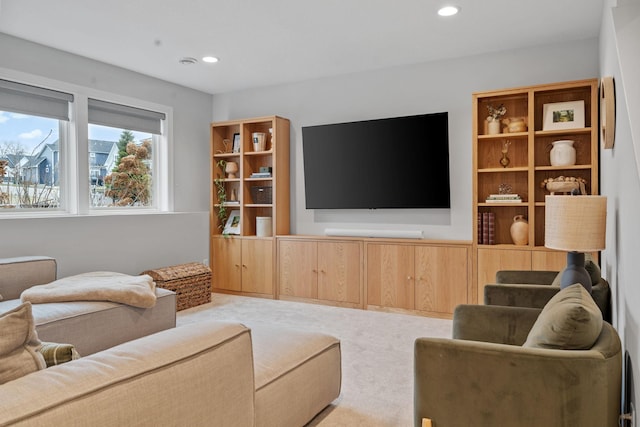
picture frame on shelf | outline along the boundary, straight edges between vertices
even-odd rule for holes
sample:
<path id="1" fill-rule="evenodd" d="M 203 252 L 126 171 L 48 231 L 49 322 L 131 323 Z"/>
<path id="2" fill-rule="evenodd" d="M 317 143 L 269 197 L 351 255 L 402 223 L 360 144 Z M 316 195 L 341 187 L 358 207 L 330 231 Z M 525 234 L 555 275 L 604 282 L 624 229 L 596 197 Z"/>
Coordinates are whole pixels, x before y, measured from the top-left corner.
<path id="1" fill-rule="evenodd" d="M 223 230 L 223 234 L 234 235 L 240 235 L 240 210 L 232 210 L 228 218 Z"/>
<path id="2" fill-rule="evenodd" d="M 584 100 L 579 100 L 577 101 L 572 101 L 544 104 L 543 107 L 543 130 L 555 130 L 585 128 L 585 109 Z"/>
<path id="3" fill-rule="evenodd" d="M 235 153 L 239 153 L 240 151 L 240 133 L 234 133 L 233 135 L 233 139 L 232 152 Z"/>

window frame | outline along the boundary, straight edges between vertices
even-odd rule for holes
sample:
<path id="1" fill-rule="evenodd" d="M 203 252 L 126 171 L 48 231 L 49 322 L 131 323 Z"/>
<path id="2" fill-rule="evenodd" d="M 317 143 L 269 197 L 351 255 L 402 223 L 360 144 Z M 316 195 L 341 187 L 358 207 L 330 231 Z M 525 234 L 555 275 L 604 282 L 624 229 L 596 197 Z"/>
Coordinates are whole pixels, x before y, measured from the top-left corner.
<path id="1" fill-rule="evenodd" d="M 10 80 L 15 82 L 72 94 L 74 99 L 70 104 L 70 120 L 59 127 L 60 157 L 59 161 L 60 177 L 60 193 L 64 195 L 58 209 L 36 209 L 0 210 L 0 219 L 10 217 L 14 218 L 35 217 L 91 215 L 95 216 L 160 213 L 173 212 L 173 137 L 172 133 L 173 115 L 172 107 L 114 93 L 99 90 L 6 69 L 0 68 L 0 79 Z M 162 134 L 153 134 L 154 148 L 152 153 L 154 165 L 153 176 L 154 183 L 153 192 L 153 206 L 145 207 L 91 207 L 90 192 L 89 141 L 88 134 L 88 108 L 89 98 L 160 113 L 166 115 L 161 124 Z"/>

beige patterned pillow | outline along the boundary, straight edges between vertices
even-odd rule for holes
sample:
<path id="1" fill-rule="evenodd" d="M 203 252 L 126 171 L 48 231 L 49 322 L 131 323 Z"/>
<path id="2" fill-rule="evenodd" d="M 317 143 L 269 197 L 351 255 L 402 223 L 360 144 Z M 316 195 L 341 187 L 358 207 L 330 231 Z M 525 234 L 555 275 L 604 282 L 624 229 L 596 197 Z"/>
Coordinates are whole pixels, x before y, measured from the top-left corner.
<path id="1" fill-rule="evenodd" d="M 601 331 L 603 322 L 602 313 L 591 296 L 581 284 L 575 284 L 561 290 L 550 299 L 543 309 L 530 331 L 523 347 L 575 350 L 591 348 L 599 336 Z"/>
<path id="2" fill-rule="evenodd" d="M 24 303 L 10 311 L 0 315 L 0 385 L 46 367 L 44 359 L 37 350 L 40 344 L 35 328 L 30 303 Z"/>
<path id="3" fill-rule="evenodd" d="M 53 366 L 81 358 L 72 344 L 64 344 L 43 342 L 38 350 L 44 358 L 47 367 Z"/>

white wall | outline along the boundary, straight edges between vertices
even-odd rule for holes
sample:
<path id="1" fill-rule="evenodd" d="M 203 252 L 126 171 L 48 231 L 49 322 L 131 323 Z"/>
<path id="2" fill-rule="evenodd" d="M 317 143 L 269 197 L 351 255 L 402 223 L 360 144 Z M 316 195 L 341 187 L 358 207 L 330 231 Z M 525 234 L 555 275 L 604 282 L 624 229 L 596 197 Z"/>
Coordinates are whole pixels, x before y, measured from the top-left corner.
<path id="1" fill-rule="evenodd" d="M 0 68 L 34 75 L 173 107 L 174 174 L 174 214 L 111 216 L 93 216 L 41 219 L 9 219 L 0 217 L 0 257 L 40 254 L 58 258 L 59 275 L 64 275 L 96 269 L 112 270 L 135 274 L 145 269 L 192 261 L 201 261 L 208 258 L 209 138 L 209 125 L 212 115 L 212 96 L 106 64 L 46 47 L 0 33 Z"/>
<path id="2" fill-rule="evenodd" d="M 422 230 L 426 238 L 471 240 L 471 96 L 473 92 L 560 81 L 598 77 L 597 39 L 513 51 L 340 76 L 252 90 L 215 95 L 213 100 L 214 120 L 223 120 L 275 114 L 289 118 L 292 124 L 291 141 L 291 229 L 293 234 L 323 234 L 324 228 L 349 228 Z M 364 210 L 314 211 L 305 209 L 301 127 L 309 125 L 427 113 L 449 111 L 451 189 L 451 210 Z M 402 141 L 390 141 L 390 159 L 396 152 L 399 159 L 411 153 L 402 153 Z M 438 185 L 435 183 L 417 182 L 416 191 L 423 185 Z M 438 159 L 425 159 L 425 166 L 430 162 Z"/>
<path id="3" fill-rule="evenodd" d="M 608 197 L 607 248 L 602 255 L 603 273 L 609 280 L 614 291 L 614 322 L 631 360 L 635 407 L 640 400 L 640 306 L 640 288 L 635 268 L 640 252 L 640 224 L 638 220 L 640 211 L 640 180 L 637 161 L 640 157 L 640 142 L 637 132 L 633 133 L 633 126 L 640 126 L 640 95 L 638 77 L 640 70 L 640 56 L 637 51 L 640 38 L 640 1 L 634 4 L 630 2 L 612 9 L 610 5 L 605 5 L 600 38 L 600 70 L 601 76 L 614 76 L 616 97 L 616 117 L 615 144 L 613 150 L 601 150 L 601 192 Z"/>

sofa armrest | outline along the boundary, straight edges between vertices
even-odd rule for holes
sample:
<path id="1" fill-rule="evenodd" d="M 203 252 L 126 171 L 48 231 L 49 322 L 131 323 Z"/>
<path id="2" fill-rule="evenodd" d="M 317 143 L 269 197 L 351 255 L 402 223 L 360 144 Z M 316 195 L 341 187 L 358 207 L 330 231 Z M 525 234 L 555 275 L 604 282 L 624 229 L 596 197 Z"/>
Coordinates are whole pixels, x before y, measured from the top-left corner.
<path id="1" fill-rule="evenodd" d="M 516 345 L 520 345 L 524 343 L 530 330 L 541 311 L 540 309 L 516 307 L 473 305 L 458 305 L 454 311 L 453 322 L 453 338 L 457 339 Z"/>
<path id="2" fill-rule="evenodd" d="M 514 306 L 519 307 L 543 308 L 546 304 L 556 293 L 560 291 L 559 287 L 547 285 L 525 284 L 487 284 L 484 288 L 484 304 L 489 305 Z"/>
<path id="3" fill-rule="evenodd" d="M 481 426 L 544 426 L 551 427 L 568 426 L 595 427 L 616 426 L 619 409 L 620 388 L 619 353 L 611 358 L 603 358 L 600 352 L 592 350 L 579 351 L 534 349 L 491 343 L 443 339 L 419 338 L 415 344 L 414 389 L 414 420 L 417 427 L 423 417 L 431 419 L 437 427 Z"/>
<path id="4" fill-rule="evenodd" d="M 56 280 L 57 270 L 56 259 L 44 256 L 23 256 L 25 257 L 4 258 L 0 260 L 0 293 L 4 300 L 17 299 L 23 291 L 35 285 L 45 284 Z"/>
<path id="5" fill-rule="evenodd" d="M 250 329 L 240 324 L 207 320 L 167 330 L 135 340 L 77 360 L 36 372 L 0 385 L 0 425 L 11 425 L 19 421 L 20 425 L 39 426 L 76 425 L 103 427 L 132 425 L 237 426 L 254 425 L 254 372 Z"/>
<path id="6" fill-rule="evenodd" d="M 546 271 L 524 270 L 501 270 L 496 273 L 496 283 L 528 284 L 550 285 L 559 273 L 558 271 Z"/>

